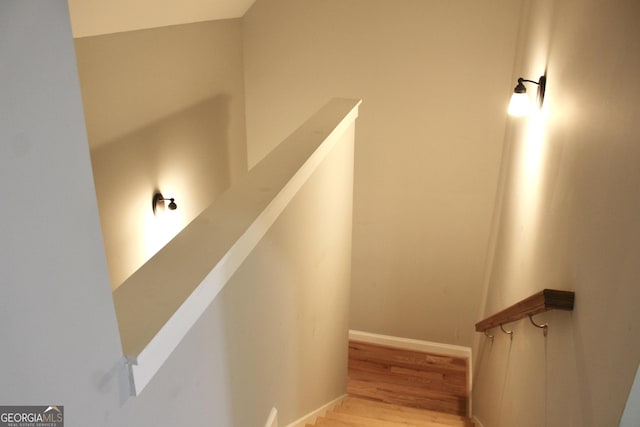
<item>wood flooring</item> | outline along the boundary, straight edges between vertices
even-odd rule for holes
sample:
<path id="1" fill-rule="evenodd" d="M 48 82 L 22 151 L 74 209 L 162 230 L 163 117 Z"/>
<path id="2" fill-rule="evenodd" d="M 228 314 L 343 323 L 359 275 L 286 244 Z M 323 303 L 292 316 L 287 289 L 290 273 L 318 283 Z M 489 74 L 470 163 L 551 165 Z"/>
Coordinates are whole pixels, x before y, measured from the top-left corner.
<path id="1" fill-rule="evenodd" d="M 454 415 L 384 403 L 355 397 L 349 397 L 323 415 L 317 418 L 315 424 L 307 424 L 306 427 L 473 427 L 473 423 L 463 416 Z"/>
<path id="2" fill-rule="evenodd" d="M 349 352 L 348 384 L 347 389 L 349 396 L 322 416 L 317 417 L 314 424 L 306 424 L 306 427 L 474 427 L 473 423 L 466 415 L 468 404 L 468 368 L 466 359 L 395 348 L 354 341 L 349 341 Z"/>
<path id="3" fill-rule="evenodd" d="M 466 359 L 382 346 L 354 341 L 349 342 L 348 383 L 347 393 L 351 396 L 402 406 L 436 411 L 461 416 L 467 416 L 468 390 L 468 372 Z"/>

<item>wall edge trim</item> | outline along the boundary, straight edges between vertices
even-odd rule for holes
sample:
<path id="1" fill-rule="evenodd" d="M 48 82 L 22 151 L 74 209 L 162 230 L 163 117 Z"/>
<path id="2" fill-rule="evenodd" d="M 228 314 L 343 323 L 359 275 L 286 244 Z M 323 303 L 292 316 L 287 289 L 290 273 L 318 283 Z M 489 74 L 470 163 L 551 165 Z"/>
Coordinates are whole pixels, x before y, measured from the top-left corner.
<path id="1" fill-rule="evenodd" d="M 319 408 L 308 413 L 297 420 L 287 425 L 286 427 L 304 427 L 307 423 L 311 424 L 315 423 L 317 417 L 324 415 L 328 410 L 341 402 L 349 396 L 345 394 L 327 403 Z"/>
<path id="2" fill-rule="evenodd" d="M 474 417 L 473 415 L 472 420 L 476 425 L 478 427 L 484 427 L 484 426 L 480 420 L 475 416 Z"/>
<path id="3" fill-rule="evenodd" d="M 265 427 L 278 427 L 277 413 L 278 413 L 277 409 L 273 406 L 265 423 Z"/>

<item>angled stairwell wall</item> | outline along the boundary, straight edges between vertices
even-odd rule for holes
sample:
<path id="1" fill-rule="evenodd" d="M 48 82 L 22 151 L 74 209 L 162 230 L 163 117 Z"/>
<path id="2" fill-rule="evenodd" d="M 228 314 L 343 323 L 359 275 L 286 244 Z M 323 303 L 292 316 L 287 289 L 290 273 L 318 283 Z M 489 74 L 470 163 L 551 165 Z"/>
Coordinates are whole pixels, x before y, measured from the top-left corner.
<path id="1" fill-rule="evenodd" d="M 566 0 L 526 0 L 522 2 L 521 33 L 511 87 L 519 76 L 536 79 L 546 72 L 548 85 L 541 112 L 523 120 L 510 119 L 506 132 L 501 201 L 495 216 L 500 219 L 495 230 L 495 253 L 487 279 L 486 308 L 475 320 L 480 320 L 544 288 L 576 291 L 576 305 L 573 313 L 551 312 L 537 317 L 536 322 L 550 324 L 547 338 L 525 319 L 509 325 L 514 332 L 512 341 L 498 329 L 493 343 L 479 333 L 475 349 L 474 412 L 487 427 L 510 427 L 516 425 L 557 427 L 576 426 L 587 427 L 618 426 L 640 362 L 640 311 L 637 306 L 640 299 L 638 249 L 640 245 L 640 143 L 640 122 L 638 114 L 640 87 L 635 82 L 640 71 L 640 3 L 634 1 Z"/>

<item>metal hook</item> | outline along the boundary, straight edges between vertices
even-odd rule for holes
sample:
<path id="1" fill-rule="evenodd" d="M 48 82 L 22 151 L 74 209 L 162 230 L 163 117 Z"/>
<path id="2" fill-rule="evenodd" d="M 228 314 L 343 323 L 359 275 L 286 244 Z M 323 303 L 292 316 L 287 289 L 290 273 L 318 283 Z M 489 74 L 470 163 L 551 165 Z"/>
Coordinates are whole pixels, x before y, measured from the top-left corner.
<path id="1" fill-rule="evenodd" d="M 487 331 L 489 330 L 485 330 L 484 333 L 485 336 L 490 339 L 490 340 L 493 344 L 494 339 L 494 335 L 492 335 Z"/>
<path id="2" fill-rule="evenodd" d="M 548 324 L 546 324 L 546 323 L 542 325 L 535 323 L 533 319 L 533 315 L 528 315 L 529 319 L 532 324 L 533 325 L 538 328 L 543 329 L 543 334 L 546 338 L 548 331 Z"/>
<path id="3" fill-rule="evenodd" d="M 507 331 L 504 329 L 502 324 L 500 324 L 500 329 L 501 329 L 503 333 L 510 335 L 512 337 L 513 335 L 513 331 L 511 330 L 512 331 Z"/>

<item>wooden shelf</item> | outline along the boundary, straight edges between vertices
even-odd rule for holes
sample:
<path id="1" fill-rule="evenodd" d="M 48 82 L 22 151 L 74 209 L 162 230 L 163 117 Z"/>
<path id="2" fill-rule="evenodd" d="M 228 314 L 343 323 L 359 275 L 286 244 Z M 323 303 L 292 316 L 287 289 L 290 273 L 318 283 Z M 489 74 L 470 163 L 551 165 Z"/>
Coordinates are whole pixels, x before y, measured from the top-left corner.
<path id="1" fill-rule="evenodd" d="M 540 292 L 529 297 L 475 324 L 475 328 L 477 332 L 482 332 L 501 325 L 512 322 L 550 310 L 559 310 L 572 311 L 574 306 L 575 293 L 572 291 L 545 289 Z"/>

